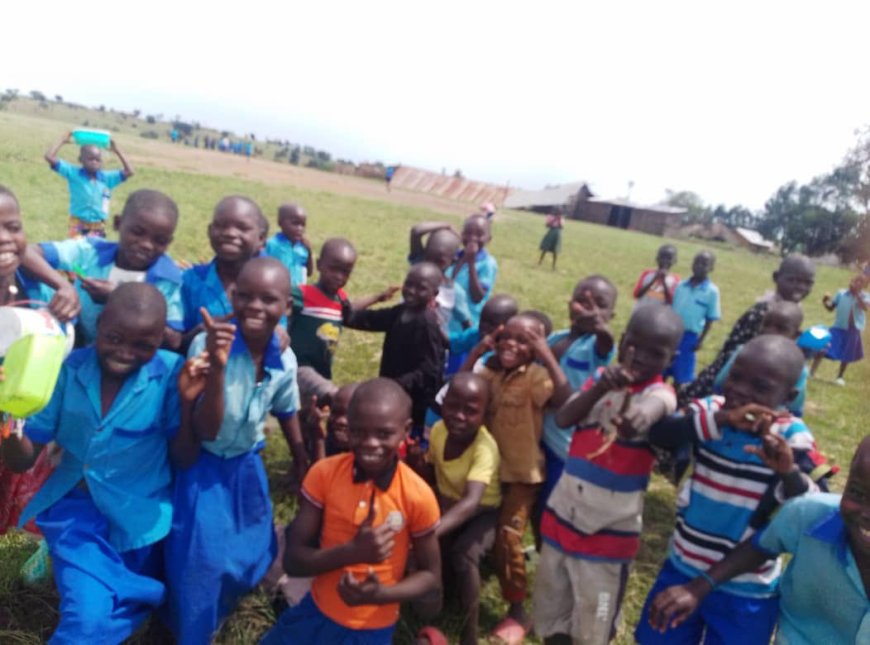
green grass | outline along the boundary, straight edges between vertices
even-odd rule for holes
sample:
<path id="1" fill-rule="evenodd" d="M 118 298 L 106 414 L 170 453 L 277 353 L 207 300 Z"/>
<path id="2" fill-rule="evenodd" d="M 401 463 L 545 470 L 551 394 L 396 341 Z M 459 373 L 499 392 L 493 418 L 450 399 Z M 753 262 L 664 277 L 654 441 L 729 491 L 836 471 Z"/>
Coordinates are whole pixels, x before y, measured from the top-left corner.
<path id="1" fill-rule="evenodd" d="M 295 186 L 260 183 L 182 172 L 167 172 L 141 164 L 136 177 L 115 192 L 113 205 L 118 210 L 129 191 L 148 186 L 165 191 L 178 202 L 182 216 L 171 252 L 175 257 L 192 260 L 209 257 L 205 230 L 213 205 L 224 195 L 240 192 L 256 199 L 272 222 L 278 203 L 289 200 L 300 201 L 309 212 L 309 234 L 316 246 L 328 236 L 343 235 L 354 241 L 360 256 L 347 291 L 361 295 L 401 281 L 406 270 L 408 228 L 422 219 L 445 219 L 459 223 L 455 217 L 417 208 L 378 201 L 326 193 Z M 563 250 L 557 271 L 537 267 L 537 244 L 544 231 L 541 217 L 509 211 L 495 225 L 491 251 L 499 260 L 500 271 L 495 291 L 512 293 L 524 308 L 537 308 L 549 314 L 558 329 L 567 323 L 567 301 L 577 279 L 591 273 L 603 273 L 616 282 L 620 295 L 613 327 L 618 334 L 624 326 L 631 308 L 631 290 L 639 272 L 651 265 L 661 238 L 568 221 L 563 237 Z M 69 124 L 0 111 L 0 182 L 14 190 L 21 201 L 29 240 L 60 239 L 65 235 L 67 198 L 64 181 L 49 171 L 40 156 Z M 849 368 L 846 388 L 831 385 L 836 369 L 826 362 L 818 379 L 809 383 L 807 420 L 824 452 L 845 467 L 855 446 L 866 430 L 859 424 L 870 392 L 867 361 Z M 26 590 L 17 581 L 17 570 L 34 547 L 32 542 L 18 535 L 0 536 L 0 643 L 38 643 L 50 634 L 56 617 L 56 596 L 51 589 Z M 724 319 L 716 325 L 699 357 L 700 366 L 710 362 L 734 321 L 771 285 L 770 276 L 778 260 L 722 247 L 716 249 L 717 265 L 712 277 L 722 291 Z M 655 478 L 647 499 L 642 549 L 633 573 L 624 610 L 624 623 L 618 641 L 627 644 L 647 591 L 661 563 L 673 522 L 674 489 L 661 478 Z M 379 335 L 345 332 L 336 356 L 336 376 L 338 383 L 374 375 L 377 371 L 381 339 Z M 253 643 L 274 619 L 267 598 L 253 593 L 226 624 L 218 640 L 223 643 Z M 286 486 L 290 462 L 284 442 L 272 435 L 266 453 L 276 517 L 283 521 L 291 519 L 296 508 Z M 832 317 L 820 305 L 821 294 L 846 286 L 850 275 L 843 270 L 821 266 L 813 294 L 806 303 L 806 324 L 829 323 Z M 488 575 L 483 595 L 482 634 L 496 623 L 503 609 L 493 575 Z M 461 611 L 451 602 L 438 624 L 455 637 L 461 624 Z M 702 245 L 679 241 L 677 272 L 688 273 L 691 257 Z M 146 156 L 160 144 L 122 135 L 120 144 Z M 416 623 L 408 618 L 399 626 L 399 640 L 408 641 Z M 833 481 L 835 489 L 843 486 L 843 474 Z M 135 640 L 149 642 L 149 635 Z"/>

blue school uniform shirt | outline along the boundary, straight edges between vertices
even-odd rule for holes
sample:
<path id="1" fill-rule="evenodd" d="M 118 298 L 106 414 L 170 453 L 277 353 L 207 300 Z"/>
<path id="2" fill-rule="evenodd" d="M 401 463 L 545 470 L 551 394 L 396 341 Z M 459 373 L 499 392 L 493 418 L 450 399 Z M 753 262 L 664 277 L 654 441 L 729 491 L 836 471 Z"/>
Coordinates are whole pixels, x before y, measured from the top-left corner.
<path id="1" fill-rule="evenodd" d="M 753 546 L 773 557 L 787 552 L 793 556 L 780 584 L 780 614 L 776 643 L 795 645 L 815 645 L 823 643 L 870 643 L 870 603 L 853 553 L 848 542 L 846 528 L 839 510 L 841 495 L 817 494 L 802 497 L 789 501 L 765 529 L 753 538 Z"/>
<path id="2" fill-rule="evenodd" d="M 24 510 L 21 520 L 22 525 L 60 500 L 83 480 L 96 506 L 108 521 L 110 543 L 120 552 L 141 548 L 161 540 L 169 532 L 172 515 L 170 488 L 171 474 L 168 456 L 169 441 L 177 432 L 180 422 L 180 406 L 176 382 L 183 359 L 172 352 L 159 350 L 151 360 L 127 377 L 107 414 L 103 417 L 100 394 L 101 370 L 95 348 L 89 347 L 72 352 L 64 363 L 51 399 L 46 407 L 27 421 L 24 432 L 31 440 L 44 444 L 54 440 L 63 450 L 60 464 Z"/>
<path id="3" fill-rule="evenodd" d="M 785 406 L 787 410 L 796 416 L 802 417 L 806 396 L 806 388 L 809 377 L 809 371 L 808 366 L 804 365 L 799 378 L 795 386 L 798 392 L 796 397 Z M 734 363 L 742 345 L 733 352 L 726 363 L 718 373 L 713 384 L 713 394 L 722 394 L 725 381 Z"/>
<path id="4" fill-rule="evenodd" d="M 118 243 L 90 237 L 40 243 L 46 260 L 53 268 L 67 271 L 82 272 L 86 277 L 107 280 L 115 264 L 118 248 Z M 145 282 L 150 283 L 163 294 L 167 305 L 167 326 L 178 331 L 183 331 L 183 312 L 181 294 L 182 272 L 166 254 L 159 257 L 145 273 Z M 96 327 L 98 316 L 105 305 L 95 303 L 77 280 L 76 286 L 82 305 L 79 321 L 85 343 L 90 344 L 96 337 Z"/>
<path id="5" fill-rule="evenodd" d="M 860 309 L 857 302 L 857 298 L 846 288 L 837 292 L 832 302 L 835 307 L 835 321 L 833 326 L 845 330 L 849 329 L 849 325 L 850 313 L 853 319 L 855 327 L 858 331 L 863 331 L 866 324 L 866 312 Z M 861 292 L 861 298 L 866 305 L 870 305 L 870 293 L 865 292 Z"/>
<path id="6" fill-rule="evenodd" d="M 49 303 L 54 296 L 55 290 L 44 283 L 41 282 L 24 270 L 20 268 L 15 272 L 15 282 L 23 291 L 16 296 L 15 300 L 25 300 L 34 301 L 28 306 L 38 307 L 40 303 Z"/>
<path id="7" fill-rule="evenodd" d="M 464 263 L 457 271 L 456 264 L 451 268 L 453 281 L 463 288 L 468 295 L 468 308 L 471 318 L 471 327 L 479 327 L 480 314 L 495 285 L 498 269 L 497 260 L 484 248 L 477 253 L 475 260 L 475 265 L 480 285 L 484 291 L 484 296 L 480 302 L 475 303 L 471 296 L 469 284 L 469 273 L 468 266 Z M 449 327 L 451 333 L 461 331 L 463 326 L 456 318 L 452 318 Z M 460 251 L 460 260 L 463 255 Z"/>
<path id="8" fill-rule="evenodd" d="M 181 288 L 181 299 L 183 311 L 183 329 L 185 333 L 203 322 L 199 307 L 204 307 L 213 317 L 230 315 L 233 310 L 217 271 L 216 260 L 213 259 L 210 263 L 191 266 L 182 273 Z"/>
<path id="9" fill-rule="evenodd" d="M 265 440 L 265 421 L 269 413 L 281 420 L 291 417 L 299 408 L 299 392 L 296 378 L 297 364 L 294 353 L 289 347 L 282 352 L 277 338 L 274 333 L 264 353 L 263 364 L 265 375 L 261 382 L 256 383 L 256 369 L 241 332 L 237 330 L 229 355 L 225 371 L 224 416 L 215 441 L 202 441 L 202 447 L 213 454 L 227 459 L 241 455 L 254 449 Z M 189 357 L 196 356 L 205 349 L 206 333 L 201 333 L 194 338 L 188 353 Z"/>
<path id="10" fill-rule="evenodd" d="M 706 278 L 704 281 L 697 285 L 692 285 L 690 280 L 681 281 L 677 286 L 674 292 L 672 306 L 675 311 L 679 314 L 683 321 L 685 331 L 700 335 L 707 321 L 713 321 L 721 319 L 720 296 L 718 287 Z"/>
<path id="11" fill-rule="evenodd" d="M 586 334 L 573 341 L 560 358 L 559 363 L 573 391 L 578 391 L 588 378 L 596 373 L 599 367 L 607 366 L 611 361 L 615 352 L 615 347 L 605 356 L 600 356 L 595 349 L 596 338 L 595 334 Z M 543 435 L 544 444 L 554 453 L 564 461 L 567 457 L 572 438 L 574 427 L 560 428 L 555 422 L 555 411 L 549 410 L 544 414 Z M 547 339 L 548 345 L 552 347 L 570 334 L 570 329 L 552 333 Z"/>
<path id="12" fill-rule="evenodd" d="M 293 243 L 283 232 L 279 232 L 267 240 L 265 247 L 265 254 L 278 260 L 287 267 L 290 273 L 292 285 L 301 285 L 307 283 L 307 265 L 309 258 L 309 249 L 300 241 Z"/>
<path id="13" fill-rule="evenodd" d="M 63 160 L 58 160 L 51 168 L 67 180 L 70 194 L 69 213 L 85 222 L 101 222 L 107 218 L 109 211 L 109 203 L 112 189 L 124 181 L 127 177 L 122 170 L 98 170 L 92 178 L 83 167 L 75 166 Z"/>

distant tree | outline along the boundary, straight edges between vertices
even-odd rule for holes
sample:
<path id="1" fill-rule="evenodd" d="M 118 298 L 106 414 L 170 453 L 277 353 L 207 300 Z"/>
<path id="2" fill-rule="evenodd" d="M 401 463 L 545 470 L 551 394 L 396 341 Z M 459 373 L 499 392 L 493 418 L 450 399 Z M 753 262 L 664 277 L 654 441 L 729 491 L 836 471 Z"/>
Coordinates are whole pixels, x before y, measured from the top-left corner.
<path id="1" fill-rule="evenodd" d="M 313 157 L 317 154 L 316 153 L 315 149 L 311 146 L 307 145 L 302 148 L 303 155 L 304 154 L 308 157 Z"/>
<path id="2" fill-rule="evenodd" d="M 189 136 L 193 133 L 194 127 L 193 125 L 185 122 L 176 120 L 171 123 L 172 127 L 180 132 L 183 136 Z"/>
<path id="3" fill-rule="evenodd" d="M 685 208 L 687 211 L 685 219 L 687 223 L 693 221 L 709 221 L 711 213 L 709 209 L 704 203 L 702 198 L 696 193 L 692 191 L 684 190 L 677 191 L 670 189 L 666 189 L 666 196 L 662 203 L 671 207 Z"/>
<path id="4" fill-rule="evenodd" d="M 317 151 L 316 156 L 318 160 L 323 163 L 327 163 L 331 161 L 331 156 L 328 152 L 320 150 L 321 151 Z"/>
<path id="5" fill-rule="evenodd" d="M 29 93 L 30 98 L 36 101 L 46 101 L 46 97 L 41 91 L 35 90 L 31 90 Z"/>
<path id="6" fill-rule="evenodd" d="M 295 165 L 299 165 L 300 161 L 301 153 L 300 147 L 298 145 L 293 147 L 290 153 L 289 158 L 289 163 Z"/>
<path id="7" fill-rule="evenodd" d="M 156 131 L 152 130 L 148 130 L 140 133 L 140 137 L 148 139 L 160 139 L 160 134 Z"/>
<path id="8" fill-rule="evenodd" d="M 138 118 L 141 114 L 141 110 L 137 109 L 135 109 L 132 111 L 132 115 L 136 118 Z"/>
<path id="9" fill-rule="evenodd" d="M 101 104 L 98 108 L 99 111 L 101 112 L 105 112 L 106 110 L 106 106 Z"/>
<path id="10" fill-rule="evenodd" d="M 461 169 L 456 169 L 453 174 L 454 178 L 460 179 L 463 178 L 462 172 Z"/>
<path id="11" fill-rule="evenodd" d="M 146 120 L 148 124 L 155 124 L 157 120 L 155 116 L 153 115 L 147 115 Z"/>
<path id="12" fill-rule="evenodd" d="M 55 101 L 59 103 L 63 103 L 63 97 L 60 95 L 55 95 L 54 98 Z"/>
<path id="13" fill-rule="evenodd" d="M 19 90 L 14 88 L 7 88 L 3 96 L 4 100 L 8 101 L 12 101 L 17 99 L 19 95 Z"/>
<path id="14" fill-rule="evenodd" d="M 738 205 L 728 208 L 724 204 L 720 204 L 710 211 L 708 210 L 710 220 L 719 222 L 731 228 L 737 227 L 752 228 L 757 225 L 757 215 L 745 207 Z"/>

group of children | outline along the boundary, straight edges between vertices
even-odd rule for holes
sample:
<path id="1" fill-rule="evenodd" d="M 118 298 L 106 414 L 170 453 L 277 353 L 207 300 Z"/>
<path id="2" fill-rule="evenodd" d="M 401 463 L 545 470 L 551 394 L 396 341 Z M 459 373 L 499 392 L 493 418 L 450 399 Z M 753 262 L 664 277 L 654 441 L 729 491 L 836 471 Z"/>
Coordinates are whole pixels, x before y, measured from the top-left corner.
<path id="1" fill-rule="evenodd" d="M 742 316 L 716 360 L 709 387 L 693 376 L 694 354 L 719 314 L 719 292 L 708 279 L 715 257 L 705 250 L 694 259 L 692 279 L 680 283 L 669 271 L 677 249 L 659 250 L 659 269 L 640 276 L 637 305 L 618 339 L 610 328 L 618 289 L 602 274 L 578 280 L 568 304 L 568 328 L 553 332 L 550 318 L 494 290 L 499 265 L 490 253 L 491 223 L 483 214 L 468 217 L 459 232 L 442 222 L 414 226 L 400 305 L 370 308 L 393 297 L 397 286 L 352 301 L 344 290 L 358 258 L 352 242 L 338 237 L 325 240 L 314 262 L 304 209 L 291 203 L 278 209 L 279 234 L 267 239 L 269 223 L 251 198 L 230 195 L 218 203 L 206 231 L 215 258 L 182 271 L 166 256 L 179 216 L 173 201 L 156 190 L 135 190 L 115 222 L 118 243 L 91 236 L 28 246 L 17 199 L 0 187 L 0 304 L 15 304 L 36 287 L 59 319 L 77 319 L 79 347 L 65 361 L 49 405 L 24 423 L 9 423 L 0 443 L 3 468 L 23 473 L 37 463 L 51 442 L 62 450 L 59 462 L 23 511 L 20 523 L 34 519 L 48 546 L 60 599 L 60 621 L 51 642 L 121 642 L 155 611 L 180 643 L 208 643 L 243 595 L 255 588 L 276 558 L 310 591 L 283 613 L 261 642 L 390 643 L 404 602 L 427 619 L 441 610 L 443 589 L 455 589 L 464 615 L 461 643 L 477 643 L 482 559 L 490 550 L 507 612 L 491 635 L 518 644 L 532 629 L 547 642 L 606 643 L 615 636 L 630 569 L 640 547 L 644 496 L 658 453 L 690 454 L 691 472 L 679 484 L 677 521 L 670 547 L 635 634 L 639 642 L 769 642 L 777 621 L 800 633 L 802 618 L 780 618 L 777 596 L 780 569 L 776 554 L 801 548 L 782 536 L 794 529 L 771 517 L 785 501 L 824 488 L 829 472 L 808 428 L 788 407 L 796 398 L 806 362 L 795 342 L 802 318 L 798 304 L 813 288 L 814 266 L 804 256 L 787 256 L 773 276 L 776 291 Z M 262 453 L 271 413 L 289 445 L 300 493 L 298 511 L 279 550 Z M 357 383 L 335 384 L 331 367 L 343 327 L 385 333 L 378 377 Z M 861 494 L 866 455 L 853 464 L 856 491 L 842 498 L 852 551 L 866 586 L 870 505 Z M 844 620 L 812 622 L 821 643 L 863 634 L 859 601 Z M 531 525 L 539 555 L 533 591 L 528 581 L 526 531 Z M 442 635 L 427 627 L 420 638 L 436 643 Z M 679 392 L 664 380 L 672 373 Z"/>

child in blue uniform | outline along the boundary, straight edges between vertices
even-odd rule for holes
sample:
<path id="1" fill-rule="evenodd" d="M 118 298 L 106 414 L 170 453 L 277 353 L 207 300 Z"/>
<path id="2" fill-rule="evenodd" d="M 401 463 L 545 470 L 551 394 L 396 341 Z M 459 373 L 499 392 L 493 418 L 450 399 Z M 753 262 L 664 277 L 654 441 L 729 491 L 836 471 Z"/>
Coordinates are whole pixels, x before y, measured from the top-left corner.
<path id="1" fill-rule="evenodd" d="M 22 523 L 34 517 L 49 546 L 60 603 L 60 621 L 50 643 L 119 643 L 127 639 L 164 599 L 159 541 L 168 533 L 172 517 L 169 442 L 178 429 L 181 416 L 176 385 L 180 356 L 159 350 L 167 313 L 164 299 L 153 286 L 142 284 L 126 284 L 113 291 L 100 317 L 95 345 L 73 352 L 63 366 L 48 407 L 29 419 L 23 437 L 3 440 L 3 462 L 19 471 L 29 469 L 46 443 L 56 441 L 64 450 L 59 466 L 24 511 Z"/>
<path id="2" fill-rule="evenodd" d="M 870 294 L 863 290 L 868 282 L 868 277 L 862 274 L 853 278 L 848 289 L 839 290 L 832 299 L 828 293 L 824 295 L 822 301 L 827 310 L 836 312 L 835 323 L 830 327 L 831 343 L 826 353 L 820 353 L 814 360 L 811 373 L 814 375 L 823 357 L 840 362 L 836 383 L 845 386 L 844 374 L 849 363 L 860 361 L 864 356 L 861 336 L 866 324 L 866 312 L 870 303 Z"/>
<path id="3" fill-rule="evenodd" d="M 288 203 L 280 206 L 278 210 L 278 223 L 280 230 L 266 242 L 265 251 L 266 255 L 276 258 L 288 268 L 291 276 L 291 281 L 294 286 L 307 284 L 307 279 L 313 272 L 313 255 L 310 244 L 304 235 L 307 223 L 307 215 L 304 209 L 297 204 Z"/>
<path id="4" fill-rule="evenodd" d="M 123 166 L 121 170 L 106 171 L 102 169 L 102 155 L 100 149 L 93 145 L 81 146 L 79 158 L 81 166 L 77 167 L 63 160 L 59 159 L 57 155 L 61 147 L 71 141 L 72 133 L 68 133 L 48 150 L 44 157 L 52 169 L 67 180 L 70 194 L 69 219 L 69 237 L 77 237 L 87 235 L 105 238 L 105 222 L 108 216 L 111 190 L 134 175 L 133 168 L 118 148 L 114 140 L 111 141 L 110 150 L 117 155 Z"/>
<path id="5" fill-rule="evenodd" d="M 156 287 L 165 297 L 167 305 L 167 324 L 164 341 L 166 347 L 174 349 L 180 345 L 182 324 L 181 288 L 181 271 L 165 252 L 172 241 L 178 219 L 178 208 L 171 198 L 156 190 L 143 189 L 130 193 L 121 215 L 115 218 L 114 224 L 119 236 L 118 243 L 91 237 L 30 245 L 21 265 L 40 279 L 48 281 L 46 261 L 51 268 L 74 272 L 78 275 L 77 286 L 82 308 L 79 321 L 80 339 L 84 345 L 93 342 L 96 336 L 97 321 L 108 296 L 118 284 L 129 282 L 147 282 Z"/>
<path id="6" fill-rule="evenodd" d="M 254 258 L 240 271 L 232 297 L 235 319 L 231 322 L 215 322 L 204 312 L 205 332 L 194 339 L 188 355 L 208 361 L 209 366 L 203 393 L 195 405 L 190 429 L 179 434 L 173 445 L 177 466 L 173 500 L 175 510 L 171 532 L 166 541 L 166 571 L 169 594 L 169 623 L 180 644 L 209 643 L 225 617 L 230 614 L 241 597 L 253 589 L 267 571 L 277 552 L 267 478 L 260 453 L 265 441 L 264 424 L 270 411 L 277 419 L 303 475 L 308 463 L 298 422 L 299 395 L 296 380 L 296 360 L 291 349 L 280 350 L 275 328 L 290 306 L 290 277 L 285 267 L 274 258 Z"/>
<path id="7" fill-rule="evenodd" d="M 234 195 L 223 198 L 216 206 L 207 230 L 210 244 L 216 256 L 209 263 L 195 265 L 184 271 L 182 278 L 181 295 L 184 314 L 184 339 L 181 347 L 186 348 L 196 335 L 204 330 L 200 309 L 205 308 L 212 317 L 229 317 L 232 313 L 230 294 L 243 265 L 262 250 L 269 225 L 258 205 L 247 197 Z"/>
<path id="8" fill-rule="evenodd" d="M 713 323 L 721 318 L 720 296 L 718 287 L 709 280 L 708 275 L 713 269 L 715 262 L 715 255 L 706 249 L 696 255 L 693 261 L 691 278 L 678 283 L 673 293 L 672 306 L 682 319 L 685 330 L 673 362 L 665 373 L 672 377 L 676 385 L 693 382 L 695 373 L 696 353 L 701 347 Z"/>

